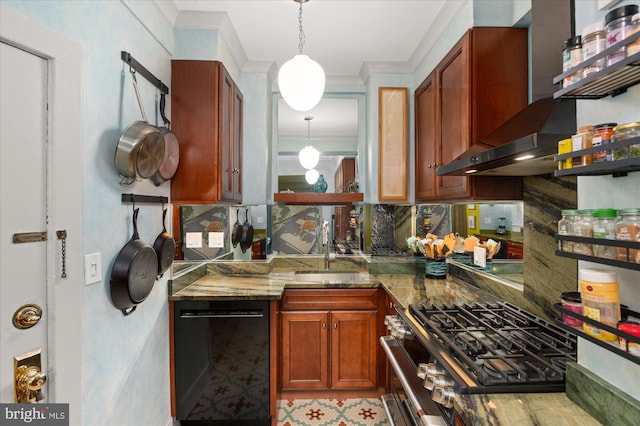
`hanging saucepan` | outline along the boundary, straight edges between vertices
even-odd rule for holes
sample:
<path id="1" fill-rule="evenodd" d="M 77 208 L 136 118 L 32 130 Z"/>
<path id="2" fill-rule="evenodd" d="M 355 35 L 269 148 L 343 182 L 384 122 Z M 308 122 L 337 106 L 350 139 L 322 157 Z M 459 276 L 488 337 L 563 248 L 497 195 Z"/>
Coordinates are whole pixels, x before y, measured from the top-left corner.
<path id="1" fill-rule="evenodd" d="M 150 179 L 158 169 L 164 156 L 164 137 L 158 128 L 148 123 L 146 115 L 138 89 L 134 70 L 131 70 L 132 79 L 136 96 L 144 121 L 136 121 L 132 123 L 122 132 L 116 148 L 114 161 L 116 169 L 121 177 L 121 185 L 130 185 L 137 179 Z"/>
<path id="2" fill-rule="evenodd" d="M 137 218 L 139 210 L 134 208 L 133 221 L 134 234 L 129 241 L 120 251 L 113 265 L 110 282 L 110 291 L 113 304 L 126 315 L 131 314 L 136 308 L 138 304 L 145 300 L 152 290 L 155 281 L 158 268 L 158 259 L 155 251 L 151 246 L 139 238 L 137 223 Z"/>
<path id="3" fill-rule="evenodd" d="M 157 278 L 160 278 L 163 274 L 172 264 L 175 254 L 175 248 L 176 246 L 174 238 L 167 232 L 165 223 L 167 210 L 168 209 L 164 208 L 162 217 L 163 225 L 163 231 L 157 237 L 153 245 L 153 247 L 157 255 L 158 263 Z"/>
<path id="4" fill-rule="evenodd" d="M 172 178 L 177 171 L 179 160 L 179 146 L 177 138 L 170 130 L 170 122 L 165 115 L 165 94 L 161 92 L 160 105 L 160 113 L 164 123 L 164 127 L 159 127 L 164 139 L 164 155 L 160 166 L 151 178 L 155 185 L 158 186 Z"/>
<path id="5" fill-rule="evenodd" d="M 232 244 L 234 248 L 240 243 L 242 236 L 242 232 L 243 228 L 239 221 L 239 209 L 236 209 L 236 221 L 233 227 L 232 232 Z"/>
<path id="6" fill-rule="evenodd" d="M 248 211 L 248 207 L 245 212 L 245 222 L 242 227 L 242 236 L 240 241 L 240 245 L 243 253 L 245 253 L 248 248 L 252 246 L 253 240 L 253 227 L 250 223 L 248 219 L 249 216 Z"/>

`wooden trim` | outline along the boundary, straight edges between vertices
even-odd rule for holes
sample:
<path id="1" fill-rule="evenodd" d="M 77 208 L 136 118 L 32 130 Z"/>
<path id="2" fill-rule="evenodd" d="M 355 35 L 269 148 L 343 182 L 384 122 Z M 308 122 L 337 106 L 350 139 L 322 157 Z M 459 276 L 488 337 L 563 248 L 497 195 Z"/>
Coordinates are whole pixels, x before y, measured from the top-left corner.
<path id="1" fill-rule="evenodd" d="M 408 87 L 379 87 L 378 93 L 378 201 L 407 201 L 408 197 L 408 111 Z"/>
<path id="2" fill-rule="evenodd" d="M 336 205 L 356 203 L 364 201 L 363 193 L 352 193 L 274 193 L 274 201 L 278 203 L 283 203 L 291 205 Z"/>

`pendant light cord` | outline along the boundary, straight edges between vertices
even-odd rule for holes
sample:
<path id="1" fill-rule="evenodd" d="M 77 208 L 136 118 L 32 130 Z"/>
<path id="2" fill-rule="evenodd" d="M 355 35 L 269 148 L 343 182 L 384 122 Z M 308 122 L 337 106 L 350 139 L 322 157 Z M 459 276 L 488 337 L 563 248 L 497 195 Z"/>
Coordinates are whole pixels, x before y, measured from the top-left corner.
<path id="1" fill-rule="evenodd" d="M 305 36 L 302 24 L 302 1 L 300 1 L 299 6 L 299 14 L 298 18 L 299 24 L 299 53 L 302 54 L 303 48 L 305 41 Z"/>

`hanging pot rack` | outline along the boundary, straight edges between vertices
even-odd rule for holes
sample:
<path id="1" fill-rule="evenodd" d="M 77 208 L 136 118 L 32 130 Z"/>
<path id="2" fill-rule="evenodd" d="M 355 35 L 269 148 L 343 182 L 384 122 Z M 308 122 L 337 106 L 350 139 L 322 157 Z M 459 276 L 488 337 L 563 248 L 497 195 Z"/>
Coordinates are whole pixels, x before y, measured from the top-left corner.
<path id="1" fill-rule="evenodd" d="M 165 95 L 169 93 L 169 89 L 161 80 L 156 77 L 142 65 L 132 57 L 130 53 L 125 51 L 121 51 L 121 59 L 130 66 L 130 68 L 138 73 L 144 77 L 156 87 Z"/>

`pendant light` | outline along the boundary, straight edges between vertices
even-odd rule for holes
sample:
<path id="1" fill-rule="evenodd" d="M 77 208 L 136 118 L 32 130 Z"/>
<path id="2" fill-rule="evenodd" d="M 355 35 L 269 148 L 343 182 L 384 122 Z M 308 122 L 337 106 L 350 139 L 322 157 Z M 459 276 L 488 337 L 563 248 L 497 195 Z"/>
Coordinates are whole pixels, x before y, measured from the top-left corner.
<path id="1" fill-rule="evenodd" d="M 305 38 L 302 23 L 302 4 L 310 0 L 292 0 L 300 4 L 298 17 L 299 25 L 299 54 L 283 64 L 280 69 L 278 75 L 278 85 L 283 98 L 288 105 L 295 110 L 300 111 L 307 111 L 313 108 L 320 100 L 323 94 L 325 85 L 325 74 L 321 66 L 315 61 L 308 56 L 302 54 Z"/>
<path id="2" fill-rule="evenodd" d="M 306 171 L 305 175 L 305 179 L 308 184 L 312 185 L 316 183 L 319 177 L 319 173 L 316 169 L 311 169 Z"/>
<path id="3" fill-rule="evenodd" d="M 302 166 L 306 169 L 314 169 L 319 161 L 319 153 L 316 149 L 311 146 L 310 141 L 310 121 L 315 117 L 311 116 L 305 116 L 304 118 L 308 124 L 307 140 L 307 144 L 299 153 L 299 160 Z"/>

